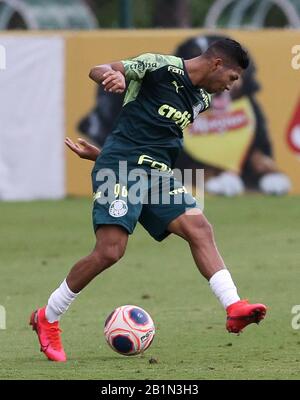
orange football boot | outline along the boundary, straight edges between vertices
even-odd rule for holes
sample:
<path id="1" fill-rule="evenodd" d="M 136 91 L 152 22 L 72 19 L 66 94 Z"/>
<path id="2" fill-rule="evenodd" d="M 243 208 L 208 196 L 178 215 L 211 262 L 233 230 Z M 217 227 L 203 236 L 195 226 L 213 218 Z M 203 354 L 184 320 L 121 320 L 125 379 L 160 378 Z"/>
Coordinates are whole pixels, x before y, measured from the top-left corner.
<path id="1" fill-rule="evenodd" d="M 36 331 L 40 344 L 40 349 L 46 356 L 49 360 L 54 361 L 62 362 L 66 361 L 66 355 L 62 346 L 60 335 L 61 331 L 59 327 L 58 321 L 53 323 L 49 323 L 45 316 L 45 312 L 46 306 L 33 312 L 30 318 L 30 324 L 35 332 Z"/>
<path id="2" fill-rule="evenodd" d="M 247 300 L 241 300 L 234 303 L 227 307 L 226 312 L 227 310 L 227 319 L 226 326 L 227 330 L 231 333 L 240 333 L 248 325 L 252 323 L 259 323 L 265 317 L 267 308 L 264 304 L 249 304 Z"/>

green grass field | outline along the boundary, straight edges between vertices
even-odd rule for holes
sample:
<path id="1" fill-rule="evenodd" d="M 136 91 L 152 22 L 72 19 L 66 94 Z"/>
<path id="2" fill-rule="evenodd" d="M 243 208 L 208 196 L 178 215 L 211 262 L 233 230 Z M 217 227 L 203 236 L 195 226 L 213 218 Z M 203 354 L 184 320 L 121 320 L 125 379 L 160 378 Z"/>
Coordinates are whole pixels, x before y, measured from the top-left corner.
<path id="1" fill-rule="evenodd" d="M 240 337 L 225 332 L 225 313 L 194 265 L 189 249 L 185 242 L 173 236 L 161 243 L 156 243 L 140 226 L 131 238 L 125 257 L 116 265 L 94 280 L 79 296 L 62 320 L 63 340 L 68 357 L 68 363 L 51 363 L 40 353 L 37 338 L 28 325 L 28 318 L 33 309 L 44 304 L 50 294 L 65 277 L 73 263 L 90 251 L 94 243 L 90 213 L 90 201 L 85 199 L 72 199 L 56 202 L 0 203 L 0 302 L 7 310 L 7 330 L 0 330 L 0 379 L 197 379 L 300 379 L 300 330 L 291 329 L 291 306 L 300 303 L 299 281 L 300 241 L 300 197 L 268 198 L 254 195 L 235 199 L 206 198 L 206 214 L 214 226 L 217 243 L 239 289 L 240 296 L 255 302 L 263 302 L 269 306 L 267 318 L 258 326 L 251 324 Z M 125 357 L 113 352 L 104 341 L 103 324 L 107 315 L 118 305 L 135 304 L 146 309 L 153 317 L 158 332 L 153 343 L 143 356 Z M 156 359 L 157 363 L 149 363 L 150 358 Z"/>

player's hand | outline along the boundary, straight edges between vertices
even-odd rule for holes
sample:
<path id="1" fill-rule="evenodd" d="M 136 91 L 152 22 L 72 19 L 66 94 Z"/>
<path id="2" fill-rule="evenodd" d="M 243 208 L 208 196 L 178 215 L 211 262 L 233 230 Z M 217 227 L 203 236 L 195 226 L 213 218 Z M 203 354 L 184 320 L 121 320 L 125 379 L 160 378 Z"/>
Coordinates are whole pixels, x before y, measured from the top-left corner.
<path id="1" fill-rule="evenodd" d="M 105 72 L 103 75 L 103 79 L 102 84 L 104 87 L 104 91 L 115 93 L 122 93 L 124 92 L 126 88 L 126 84 L 124 75 L 119 71 L 110 70 L 110 71 Z"/>
<path id="2" fill-rule="evenodd" d="M 78 143 L 74 143 L 69 137 L 65 137 L 65 144 L 75 153 L 81 158 L 84 159 L 95 161 L 100 153 L 100 149 L 95 146 L 92 145 L 83 139 L 79 138 Z"/>

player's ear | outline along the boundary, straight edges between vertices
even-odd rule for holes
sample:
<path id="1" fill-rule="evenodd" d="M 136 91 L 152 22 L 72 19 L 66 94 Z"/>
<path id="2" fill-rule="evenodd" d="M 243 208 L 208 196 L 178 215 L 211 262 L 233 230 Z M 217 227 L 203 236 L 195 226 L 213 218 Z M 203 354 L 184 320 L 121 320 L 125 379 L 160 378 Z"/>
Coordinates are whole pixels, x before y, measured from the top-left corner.
<path id="1" fill-rule="evenodd" d="M 223 63 L 223 60 L 221 58 L 215 57 L 211 57 L 209 60 L 209 68 L 210 72 L 214 72 L 221 67 L 222 67 Z"/>
<path id="2" fill-rule="evenodd" d="M 217 69 L 221 67 L 223 67 L 224 64 L 222 59 L 220 58 L 214 58 L 214 68 Z"/>

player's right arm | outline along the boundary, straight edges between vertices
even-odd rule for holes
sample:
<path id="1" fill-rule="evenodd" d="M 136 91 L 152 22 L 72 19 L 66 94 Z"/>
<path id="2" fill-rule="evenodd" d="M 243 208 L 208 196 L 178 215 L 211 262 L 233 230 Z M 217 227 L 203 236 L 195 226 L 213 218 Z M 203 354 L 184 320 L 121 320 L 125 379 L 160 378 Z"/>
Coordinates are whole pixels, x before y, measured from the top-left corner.
<path id="1" fill-rule="evenodd" d="M 151 72 L 167 64 L 182 67 L 182 60 L 176 57 L 150 53 L 145 53 L 133 58 L 109 64 L 105 64 L 93 67 L 90 72 L 89 77 L 97 83 L 104 86 L 104 90 L 115 93 L 121 93 L 125 91 L 126 87 L 126 83 L 128 84 L 132 81 L 139 83 L 141 83 L 147 72 Z"/>
<path id="2" fill-rule="evenodd" d="M 122 62 L 113 62 L 115 63 L 99 65 L 92 68 L 89 74 L 90 78 L 100 85 L 103 85 L 105 91 L 116 93 L 122 93 L 126 90 L 125 71 L 124 66 Z"/>

